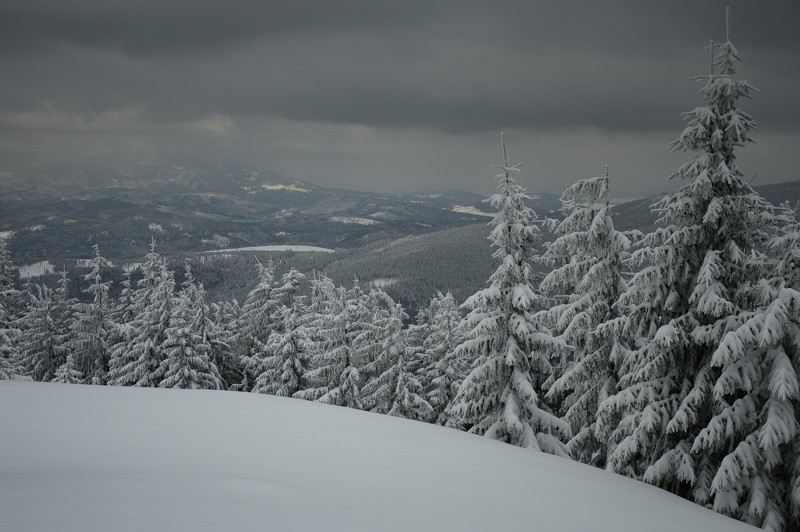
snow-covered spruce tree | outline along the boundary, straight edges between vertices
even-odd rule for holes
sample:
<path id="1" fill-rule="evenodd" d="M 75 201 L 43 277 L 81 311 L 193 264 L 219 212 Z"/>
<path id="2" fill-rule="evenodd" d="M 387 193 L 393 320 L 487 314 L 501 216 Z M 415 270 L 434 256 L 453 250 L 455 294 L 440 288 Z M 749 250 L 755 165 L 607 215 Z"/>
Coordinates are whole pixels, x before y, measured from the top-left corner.
<path id="1" fill-rule="evenodd" d="M 238 354 L 239 364 L 251 385 L 256 381 L 262 370 L 264 346 L 275 326 L 276 312 L 278 305 L 275 292 L 274 265 L 270 259 L 265 266 L 257 261 L 258 283 L 249 293 L 242 308 L 238 324 L 239 328 L 236 338 L 236 350 Z"/>
<path id="2" fill-rule="evenodd" d="M 91 284 L 83 292 L 92 296 L 92 302 L 76 304 L 75 331 L 75 345 L 74 352 L 76 360 L 76 366 L 81 373 L 92 384 L 106 384 L 109 368 L 111 349 L 109 340 L 116 327 L 111 318 L 111 304 L 109 296 L 111 281 L 103 281 L 103 273 L 110 265 L 108 261 L 100 255 L 99 246 L 94 245 L 95 257 L 90 261 L 92 270 L 82 278 Z"/>
<path id="3" fill-rule="evenodd" d="M 75 321 L 75 312 L 78 302 L 76 298 L 70 297 L 71 289 L 71 281 L 65 268 L 63 268 L 56 287 L 53 291 L 54 309 L 52 314 L 55 327 L 55 343 L 60 353 L 61 360 L 66 361 L 67 356 L 72 353 L 76 346 Z"/>
<path id="4" fill-rule="evenodd" d="M 403 322 L 407 316 L 401 305 L 391 300 L 389 296 L 381 291 L 385 298 L 385 303 L 389 305 L 387 318 L 381 320 L 381 328 L 384 332 L 384 339 L 379 353 L 376 359 L 364 367 L 365 372 L 377 375 L 362 387 L 362 404 L 364 409 L 403 418 L 427 421 L 432 417 L 433 411 L 429 403 L 422 396 L 422 386 L 412 372 L 413 350 L 408 347 L 406 339 L 407 331 L 403 329 Z"/>
<path id="5" fill-rule="evenodd" d="M 160 365 L 158 373 L 163 376 L 157 386 L 164 388 L 201 389 L 220 389 L 222 384 L 217 367 L 210 358 L 212 347 L 208 334 L 208 310 L 202 285 L 196 284 L 188 260 L 186 266 L 186 278 L 172 311 L 170 325 L 166 330 L 162 347 L 164 354 L 164 358 Z"/>
<path id="6" fill-rule="evenodd" d="M 430 302 L 427 307 L 423 307 L 418 310 L 413 323 L 408 327 L 407 334 L 408 347 L 412 350 L 412 356 L 415 362 L 415 371 L 421 372 L 424 365 L 423 345 L 431 331 L 431 325 L 432 321 L 430 311 Z M 420 372 L 420 379 L 424 376 Z"/>
<path id="7" fill-rule="evenodd" d="M 355 355 L 355 363 L 359 370 L 362 384 L 376 376 L 382 369 L 377 361 L 382 351 L 385 341 L 391 333 L 392 314 L 396 303 L 380 287 L 375 287 L 366 292 L 361 287 L 357 277 L 353 283 L 353 287 L 346 292 L 347 309 L 350 322 L 349 330 Z"/>
<path id="8" fill-rule="evenodd" d="M 712 357 L 726 334 L 736 324 L 734 317 L 751 306 L 750 293 L 765 272 L 766 262 L 761 252 L 775 218 L 772 206 L 755 193 L 743 178 L 736 162 L 734 148 L 747 144 L 755 124 L 750 116 L 737 108 L 738 98 L 749 97 L 753 87 L 744 81 L 735 80 L 732 66 L 737 54 L 731 43 L 725 43 L 716 61 L 724 67 L 721 73 L 702 77 L 704 105 L 684 115 L 688 124 L 681 136 L 669 146 L 674 150 L 696 153 L 670 176 L 688 180 L 688 184 L 652 205 L 662 227 L 644 237 L 632 259 L 642 269 L 634 275 L 620 301 L 620 313 L 627 317 L 624 333 L 633 342 L 631 354 L 622 362 L 619 392 L 601 404 L 600 422 L 622 416 L 611 433 L 607 465 L 610 469 L 660 486 L 706 505 L 717 491 L 711 486 L 721 460 L 732 449 L 702 444 L 701 431 L 722 420 L 730 434 L 747 430 L 739 422 L 748 419 L 746 398 L 714 392 L 721 370 Z M 738 378 L 750 381 L 752 376 L 743 373 Z"/>
<path id="9" fill-rule="evenodd" d="M 772 241 L 770 247 L 779 255 L 770 277 L 760 282 L 752 292 L 757 306 L 754 310 L 742 310 L 725 324 L 728 331 L 712 355 L 711 366 L 722 370 L 712 388 L 715 415 L 694 440 L 691 452 L 708 457 L 710 472 L 695 490 L 699 502 L 713 502 L 714 509 L 770 531 L 800 530 L 800 445 L 798 441 L 798 414 L 800 406 L 798 375 L 800 368 L 800 279 L 796 273 L 800 261 L 800 225 L 792 219 Z"/>
<path id="10" fill-rule="evenodd" d="M 242 369 L 234 349 L 239 318 L 241 311 L 237 299 L 211 304 L 210 309 L 213 316 L 212 320 L 216 327 L 219 335 L 217 341 L 213 342 L 211 356 L 212 360 L 217 366 L 225 389 L 231 389 L 235 386 L 239 386 L 243 378 Z"/>
<path id="11" fill-rule="evenodd" d="M 620 325 L 614 305 L 625 286 L 622 261 L 630 245 L 630 239 L 614 229 L 609 202 L 609 180 L 607 176 L 581 180 L 567 189 L 561 197 L 563 219 L 550 221 L 557 239 L 548 245 L 540 260 L 552 268 L 540 285 L 540 290 L 553 301 L 553 306 L 538 313 L 537 317 L 559 338 L 572 348 L 563 354 L 548 385 L 547 398 L 557 407 L 556 412 L 570 424 L 573 436 L 568 445 L 571 457 L 582 462 L 603 467 L 607 452 L 605 438 L 596 433 L 596 417 L 599 403 L 616 392 L 616 359 L 623 352 L 617 334 Z"/>
<path id="12" fill-rule="evenodd" d="M 474 360 L 471 371 L 461 385 L 450 410 L 451 424 L 460 424 L 472 432 L 521 447 L 562 455 L 567 453 L 562 440 L 570 436 L 569 426 L 552 414 L 543 402 L 542 383 L 552 371 L 548 357 L 562 346 L 552 340 L 534 319 L 532 311 L 538 298 L 531 285 L 532 270 L 528 260 L 538 234 L 535 214 L 525 203 L 529 198 L 514 177 L 522 163 L 511 165 L 506 155 L 505 145 L 503 141 L 503 163 L 500 167 L 498 192 L 490 198 L 491 205 L 499 210 L 492 222 L 491 240 L 495 249 L 494 255 L 501 263 L 489 280 L 489 286 L 470 297 L 464 305 L 472 310 L 465 319 L 467 338 L 458 348 L 459 353 L 469 356 Z"/>
<path id="13" fill-rule="evenodd" d="M 21 333 L 19 339 L 19 346 L 22 368 L 26 375 L 37 381 L 51 381 L 55 376 L 56 371 L 66 360 L 66 351 L 57 343 L 59 332 L 56 316 L 57 312 L 57 305 L 52 290 L 43 285 L 35 285 L 27 290 L 30 300 L 27 310 L 18 322 Z"/>
<path id="14" fill-rule="evenodd" d="M 305 375 L 308 388 L 295 392 L 294 397 L 310 400 L 316 400 L 324 403 L 361 409 L 359 388 L 361 381 L 355 361 L 356 354 L 353 345 L 353 338 L 359 329 L 355 316 L 362 314 L 358 305 L 347 300 L 347 291 L 342 287 L 336 289 L 330 279 L 323 277 L 312 281 L 312 307 L 314 311 L 309 317 L 309 327 L 313 340 L 312 349 L 311 368 Z"/>
<path id="15" fill-rule="evenodd" d="M 19 375 L 23 372 L 19 366 L 19 353 L 17 342 L 20 332 L 15 325 L 20 302 L 20 293 L 14 287 L 14 274 L 13 267 L 7 247 L 5 239 L 0 236 L 0 380 L 7 380 Z"/>
<path id="16" fill-rule="evenodd" d="M 464 340 L 460 325 L 462 317 L 454 298 L 450 292 L 443 294 L 439 292 L 432 299 L 428 308 L 431 317 L 430 332 L 423 342 L 422 353 L 423 366 L 419 372 L 427 398 L 433 409 L 433 421 L 440 425 L 446 425 L 448 420 L 448 410 L 469 368 L 458 354 L 457 348 Z"/>
<path id="17" fill-rule="evenodd" d="M 282 277 L 282 284 L 277 290 L 280 306 L 276 313 L 276 318 L 280 325 L 268 338 L 266 346 L 262 372 L 253 388 L 254 392 L 290 397 L 305 388 L 305 373 L 309 367 L 310 343 L 309 333 L 304 323 L 305 310 L 302 298 L 299 294 L 301 284 L 305 277 L 295 269 L 292 269 Z"/>
<path id="18" fill-rule="evenodd" d="M 84 380 L 83 374 L 77 367 L 72 354 L 68 354 L 65 362 L 58 368 L 52 381 L 52 382 L 68 384 L 81 384 Z"/>
<path id="19" fill-rule="evenodd" d="M 132 312 L 133 316 L 132 320 L 128 325 L 128 338 L 114 346 L 110 363 L 109 384 L 125 386 L 150 387 L 157 387 L 162 379 L 161 364 L 165 357 L 163 346 L 167 329 L 171 327 L 172 313 L 175 301 L 173 273 L 167 269 L 166 263 L 155 250 L 154 241 L 142 267 L 143 277 L 137 284 L 137 289 L 133 296 Z"/>

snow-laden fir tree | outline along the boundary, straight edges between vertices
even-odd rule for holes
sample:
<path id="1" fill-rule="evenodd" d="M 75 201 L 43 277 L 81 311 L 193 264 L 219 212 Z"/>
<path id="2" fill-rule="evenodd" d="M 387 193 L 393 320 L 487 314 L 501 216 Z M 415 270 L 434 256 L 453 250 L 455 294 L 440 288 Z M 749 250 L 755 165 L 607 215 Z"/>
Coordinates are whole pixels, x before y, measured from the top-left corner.
<path id="1" fill-rule="evenodd" d="M 91 271 L 82 278 L 91 284 L 82 291 L 92 297 L 91 303 L 80 303 L 76 305 L 75 328 L 75 345 L 74 352 L 76 360 L 76 366 L 81 373 L 91 384 L 106 384 L 108 375 L 111 350 L 110 339 L 117 325 L 111 319 L 111 303 L 109 295 L 111 281 L 103 281 L 103 275 L 110 265 L 108 261 L 100 255 L 99 246 L 94 245 L 95 257 L 90 261 Z"/>
<path id="2" fill-rule="evenodd" d="M 346 297 L 348 313 L 350 322 L 349 333 L 352 339 L 352 345 L 355 352 L 355 363 L 360 373 L 361 385 L 376 376 L 383 369 L 379 360 L 386 340 L 392 333 L 393 313 L 396 304 L 381 288 L 375 287 L 366 292 L 361 288 L 359 280 L 355 278 L 351 289 L 347 291 Z"/>
<path id="3" fill-rule="evenodd" d="M 218 340 L 212 343 L 212 351 L 211 355 L 212 361 L 217 365 L 225 390 L 241 384 L 243 376 L 240 361 L 234 350 L 239 318 L 241 311 L 237 299 L 231 301 L 225 301 L 211 304 L 210 309 L 212 316 L 212 320 L 218 330 Z"/>
<path id="4" fill-rule="evenodd" d="M 365 366 L 364 371 L 376 375 L 362 387 L 362 404 L 364 409 L 408 419 L 427 421 L 432 417 L 433 411 L 430 405 L 422 395 L 422 387 L 419 380 L 413 373 L 413 350 L 408 346 L 406 338 L 407 331 L 403 329 L 403 323 L 407 316 L 401 305 L 393 301 L 388 295 L 381 291 L 372 297 L 383 299 L 388 308 L 388 317 L 381 320 L 381 328 L 384 332 L 384 339 L 379 353 L 375 360 Z"/>
<path id="5" fill-rule="evenodd" d="M 161 364 L 165 357 L 164 344 L 167 329 L 171 327 L 172 314 L 175 302 L 174 287 L 175 283 L 173 273 L 167 269 L 166 261 L 155 251 L 154 241 L 142 267 L 143 278 L 137 283 L 137 289 L 134 294 L 131 310 L 133 317 L 128 326 L 128 338 L 114 346 L 110 363 L 109 384 L 125 386 L 150 387 L 157 387 L 162 379 Z"/>
<path id="6" fill-rule="evenodd" d="M 540 284 L 540 289 L 554 304 L 537 315 L 557 337 L 571 347 L 562 356 L 548 385 L 547 397 L 557 408 L 557 413 L 570 424 L 573 436 L 568 445 L 571 457 L 582 462 L 602 466 L 607 454 L 605 439 L 602 434 L 596 434 L 596 417 L 599 403 L 616 392 L 616 361 L 624 352 L 618 337 L 619 323 L 614 305 L 625 286 L 622 261 L 630 245 L 629 238 L 614 229 L 609 201 L 609 180 L 607 176 L 581 180 L 568 188 L 561 197 L 563 219 L 550 221 L 556 239 L 548 245 L 540 260 L 553 268 Z"/>
<path id="7" fill-rule="evenodd" d="M 301 284 L 305 277 L 295 269 L 292 269 L 282 277 L 282 285 L 276 290 L 280 304 L 275 316 L 280 324 L 267 340 L 262 372 L 253 388 L 254 392 L 290 397 L 305 388 L 305 374 L 309 367 L 310 343 L 309 332 L 304 322 L 305 309 L 303 303 L 303 299 L 299 294 Z"/>
<path id="8" fill-rule="evenodd" d="M 499 210 L 491 223 L 493 227 L 490 237 L 500 264 L 489 280 L 489 286 L 470 297 L 464 305 L 472 310 L 465 319 L 467 338 L 458 348 L 459 353 L 473 359 L 472 370 L 461 385 L 450 410 L 451 424 L 460 424 L 472 432 L 521 447 L 562 455 L 567 453 L 563 442 L 570 434 L 568 425 L 552 414 L 544 403 L 542 383 L 552 371 L 549 358 L 559 347 L 534 319 L 533 311 L 538 298 L 531 285 L 532 268 L 529 261 L 538 233 L 535 214 L 526 203 L 529 198 L 514 177 L 522 164 L 510 164 L 503 144 L 503 163 L 500 167 L 498 192 L 490 198 L 491 205 Z"/>
<path id="9" fill-rule="evenodd" d="M 242 307 L 240 317 L 238 322 L 239 328 L 236 338 L 236 348 L 243 372 L 251 385 L 256 381 L 262 370 L 264 346 L 275 327 L 276 312 L 278 307 L 278 303 L 275 292 L 274 265 L 271 260 L 265 265 L 257 261 L 258 283 L 249 293 Z"/>
<path id="10" fill-rule="evenodd" d="M 5 239 L 0 236 L 0 380 L 7 380 L 19 375 L 23 372 L 19 366 L 19 354 L 17 341 L 20 331 L 15 325 L 20 299 L 20 294 L 14 287 L 14 276 L 13 265 L 7 247 Z"/>
<path id="11" fill-rule="evenodd" d="M 798 375 L 800 368 L 800 282 L 796 269 L 800 262 L 800 227 L 793 216 L 769 245 L 778 255 L 771 276 L 758 284 L 753 292 L 756 309 L 739 311 L 726 325 L 728 331 L 712 355 L 711 366 L 722 371 L 711 387 L 714 415 L 693 441 L 692 452 L 707 459 L 711 470 L 695 491 L 702 494 L 701 502 L 713 502 L 714 509 L 765 529 L 777 532 L 800 529 L 800 445 L 798 441 L 798 414 L 800 406 Z"/>
<path id="12" fill-rule="evenodd" d="M 210 357 L 212 349 L 208 334 L 208 310 L 202 285 L 196 284 L 187 260 L 185 281 L 175 303 L 162 346 L 164 357 L 158 372 L 162 377 L 157 386 L 164 388 L 199 389 L 220 389 L 222 385 L 217 368 Z"/>
<path id="13" fill-rule="evenodd" d="M 428 313 L 431 317 L 430 330 L 422 345 L 421 354 L 423 365 L 418 372 L 429 402 L 433 410 L 433 421 L 440 425 L 446 425 L 448 421 L 448 410 L 469 368 L 462 357 L 458 356 L 457 348 L 464 340 L 461 327 L 462 316 L 451 292 L 444 294 L 439 292 L 432 298 L 428 308 Z"/>
<path id="14" fill-rule="evenodd" d="M 80 370 L 77 367 L 72 354 L 70 353 L 67 357 L 65 362 L 58 368 L 52 381 L 52 382 L 68 384 L 79 384 L 84 381 L 84 377 Z"/>
<path id="15" fill-rule="evenodd" d="M 689 182 L 677 192 L 666 196 L 653 205 L 662 227 L 644 237 L 641 246 L 633 255 L 634 264 L 641 267 L 620 299 L 620 314 L 627 317 L 624 333 L 631 342 L 631 354 L 622 362 L 619 392 L 601 404 L 601 420 L 622 416 L 611 432 L 608 466 L 615 471 L 653 483 L 704 504 L 714 503 L 719 510 L 730 509 L 730 502 L 721 504 L 711 498 L 723 497 L 733 488 L 712 485 L 722 459 L 731 449 L 725 436 L 746 432 L 749 417 L 758 413 L 748 409 L 749 401 L 739 393 L 716 393 L 720 372 L 719 360 L 712 357 L 736 322 L 735 317 L 752 306 L 751 293 L 765 273 L 767 264 L 761 252 L 774 222 L 773 207 L 754 192 L 743 177 L 736 163 L 735 148 L 746 145 L 755 126 L 753 119 L 737 107 L 739 98 L 751 96 L 752 86 L 734 78 L 735 47 L 729 42 L 719 49 L 716 63 L 723 67 L 722 72 L 701 77 L 704 104 L 685 114 L 687 126 L 679 138 L 670 145 L 673 150 L 693 152 L 694 156 L 671 175 Z M 726 430 L 714 434 L 723 439 L 705 443 L 701 433 L 721 422 Z M 753 384 L 755 376 L 742 372 L 737 377 Z"/>
<path id="16" fill-rule="evenodd" d="M 329 278 L 323 276 L 312 281 L 312 305 L 313 313 L 309 313 L 308 322 L 313 341 L 312 348 L 311 369 L 305 373 L 306 382 L 308 387 L 295 393 L 294 397 L 336 405 L 361 409 L 360 390 L 361 380 L 355 359 L 356 355 L 353 345 L 353 339 L 360 329 L 355 317 L 364 313 L 358 302 L 347 299 L 347 291 L 342 287 L 336 288 Z"/>
<path id="17" fill-rule="evenodd" d="M 210 346 L 209 359 L 212 368 L 216 368 L 216 375 L 221 381 L 221 388 L 227 389 L 220 370 L 218 361 L 224 365 L 230 365 L 233 358 L 231 351 L 231 344 L 228 340 L 229 334 L 214 320 L 214 313 L 208 303 L 205 289 L 202 283 L 197 282 L 192 272 L 190 263 L 187 259 L 185 266 L 185 279 L 182 290 L 191 308 L 196 313 L 193 319 L 193 328 L 204 342 Z"/>
<path id="18" fill-rule="evenodd" d="M 66 357 L 71 354 L 76 346 L 75 321 L 75 309 L 78 303 L 76 298 L 70 297 L 72 283 L 65 268 L 62 268 L 56 287 L 53 291 L 53 298 L 55 305 L 54 310 L 52 314 L 55 326 L 55 343 L 59 350 L 63 361 L 66 361 Z"/>
<path id="19" fill-rule="evenodd" d="M 28 308 L 18 322 L 21 333 L 19 339 L 19 346 L 22 368 L 26 375 L 37 381 L 51 381 L 55 376 L 57 370 L 67 359 L 66 349 L 58 344 L 58 340 L 60 332 L 57 318 L 58 306 L 54 296 L 53 290 L 43 285 L 34 285 L 26 290 L 29 297 Z"/>
<path id="20" fill-rule="evenodd" d="M 134 304 L 134 300 L 135 290 L 132 285 L 132 276 L 135 270 L 131 268 L 127 268 L 122 272 L 123 278 L 121 282 L 121 289 L 120 294 L 112 311 L 112 320 L 117 326 L 117 330 L 132 322 L 136 314 L 136 310 Z"/>
<path id="21" fill-rule="evenodd" d="M 419 376 L 421 382 L 425 388 L 423 365 L 424 367 L 424 360 L 423 346 L 431 331 L 431 322 L 430 305 L 420 308 L 417 312 L 413 323 L 409 325 L 406 336 L 409 349 L 412 351 L 412 357 L 414 362 L 413 369 Z"/>

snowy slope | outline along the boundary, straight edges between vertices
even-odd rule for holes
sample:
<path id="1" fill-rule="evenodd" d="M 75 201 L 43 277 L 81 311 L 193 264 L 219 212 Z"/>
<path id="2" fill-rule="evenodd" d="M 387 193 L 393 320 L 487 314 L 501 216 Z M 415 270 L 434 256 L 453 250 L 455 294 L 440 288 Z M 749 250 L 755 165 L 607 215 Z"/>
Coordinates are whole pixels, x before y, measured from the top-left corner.
<path id="1" fill-rule="evenodd" d="M 598 531 L 720 531 L 756 530 L 649 486 L 559 458 L 525 451 L 468 434 L 414 422 L 296 400 L 233 392 L 142 389 L 0 381 L 0 530 L 195 531 L 409 531 L 524 530 L 575 532 Z"/>

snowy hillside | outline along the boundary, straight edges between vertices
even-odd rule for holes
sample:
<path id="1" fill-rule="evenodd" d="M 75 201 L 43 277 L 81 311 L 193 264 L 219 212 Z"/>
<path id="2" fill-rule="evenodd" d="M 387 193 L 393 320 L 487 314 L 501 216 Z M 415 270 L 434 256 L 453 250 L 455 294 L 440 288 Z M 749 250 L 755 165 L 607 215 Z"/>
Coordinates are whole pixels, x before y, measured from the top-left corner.
<path id="1" fill-rule="evenodd" d="M 0 381 L 0 530 L 119 531 L 161 530 L 168 531 L 272 530 L 279 531 L 402 531 L 529 530 L 573 532 L 600 531 L 741 531 L 754 529 L 652 487 L 569 461 L 439 427 L 304 401 L 243 393 L 144 389 Z"/>

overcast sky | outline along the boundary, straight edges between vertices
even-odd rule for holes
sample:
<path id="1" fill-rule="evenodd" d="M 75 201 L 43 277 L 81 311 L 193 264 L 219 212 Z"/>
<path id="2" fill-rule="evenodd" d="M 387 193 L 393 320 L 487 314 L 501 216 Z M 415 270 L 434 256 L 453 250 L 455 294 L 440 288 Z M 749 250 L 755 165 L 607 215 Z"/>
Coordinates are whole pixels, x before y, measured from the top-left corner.
<path id="1" fill-rule="evenodd" d="M 511 157 L 526 162 L 520 181 L 532 191 L 559 192 L 571 181 L 601 173 L 608 162 L 618 196 L 633 197 L 676 188 L 666 178 L 687 155 L 667 153 L 666 145 L 684 128 L 680 113 L 701 104 L 697 83 L 686 78 L 708 72 L 707 42 L 725 39 L 724 5 L 733 6 L 733 39 L 743 60 L 738 74 L 763 91 L 741 105 L 759 122 L 758 144 L 739 150 L 739 165 L 748 176 L 758 172 L 757 184 L 800 179 L 795 160 L 800 141 L 800 31 L 800 3 L 796 0 L 752 1 L 522 1 L 495 2 L 339 0 L 335 1 L 83 0 L 2 0 L 0 8 L 0 171 L 40 162 L 59 164 L 101 160 L 235 161 L 257 165 L 321 185 L 385 191 L 463 189 L 485 192 L 494 188 L 490 164 L 499 160 L 499 131 L 505 131 Z"/>

